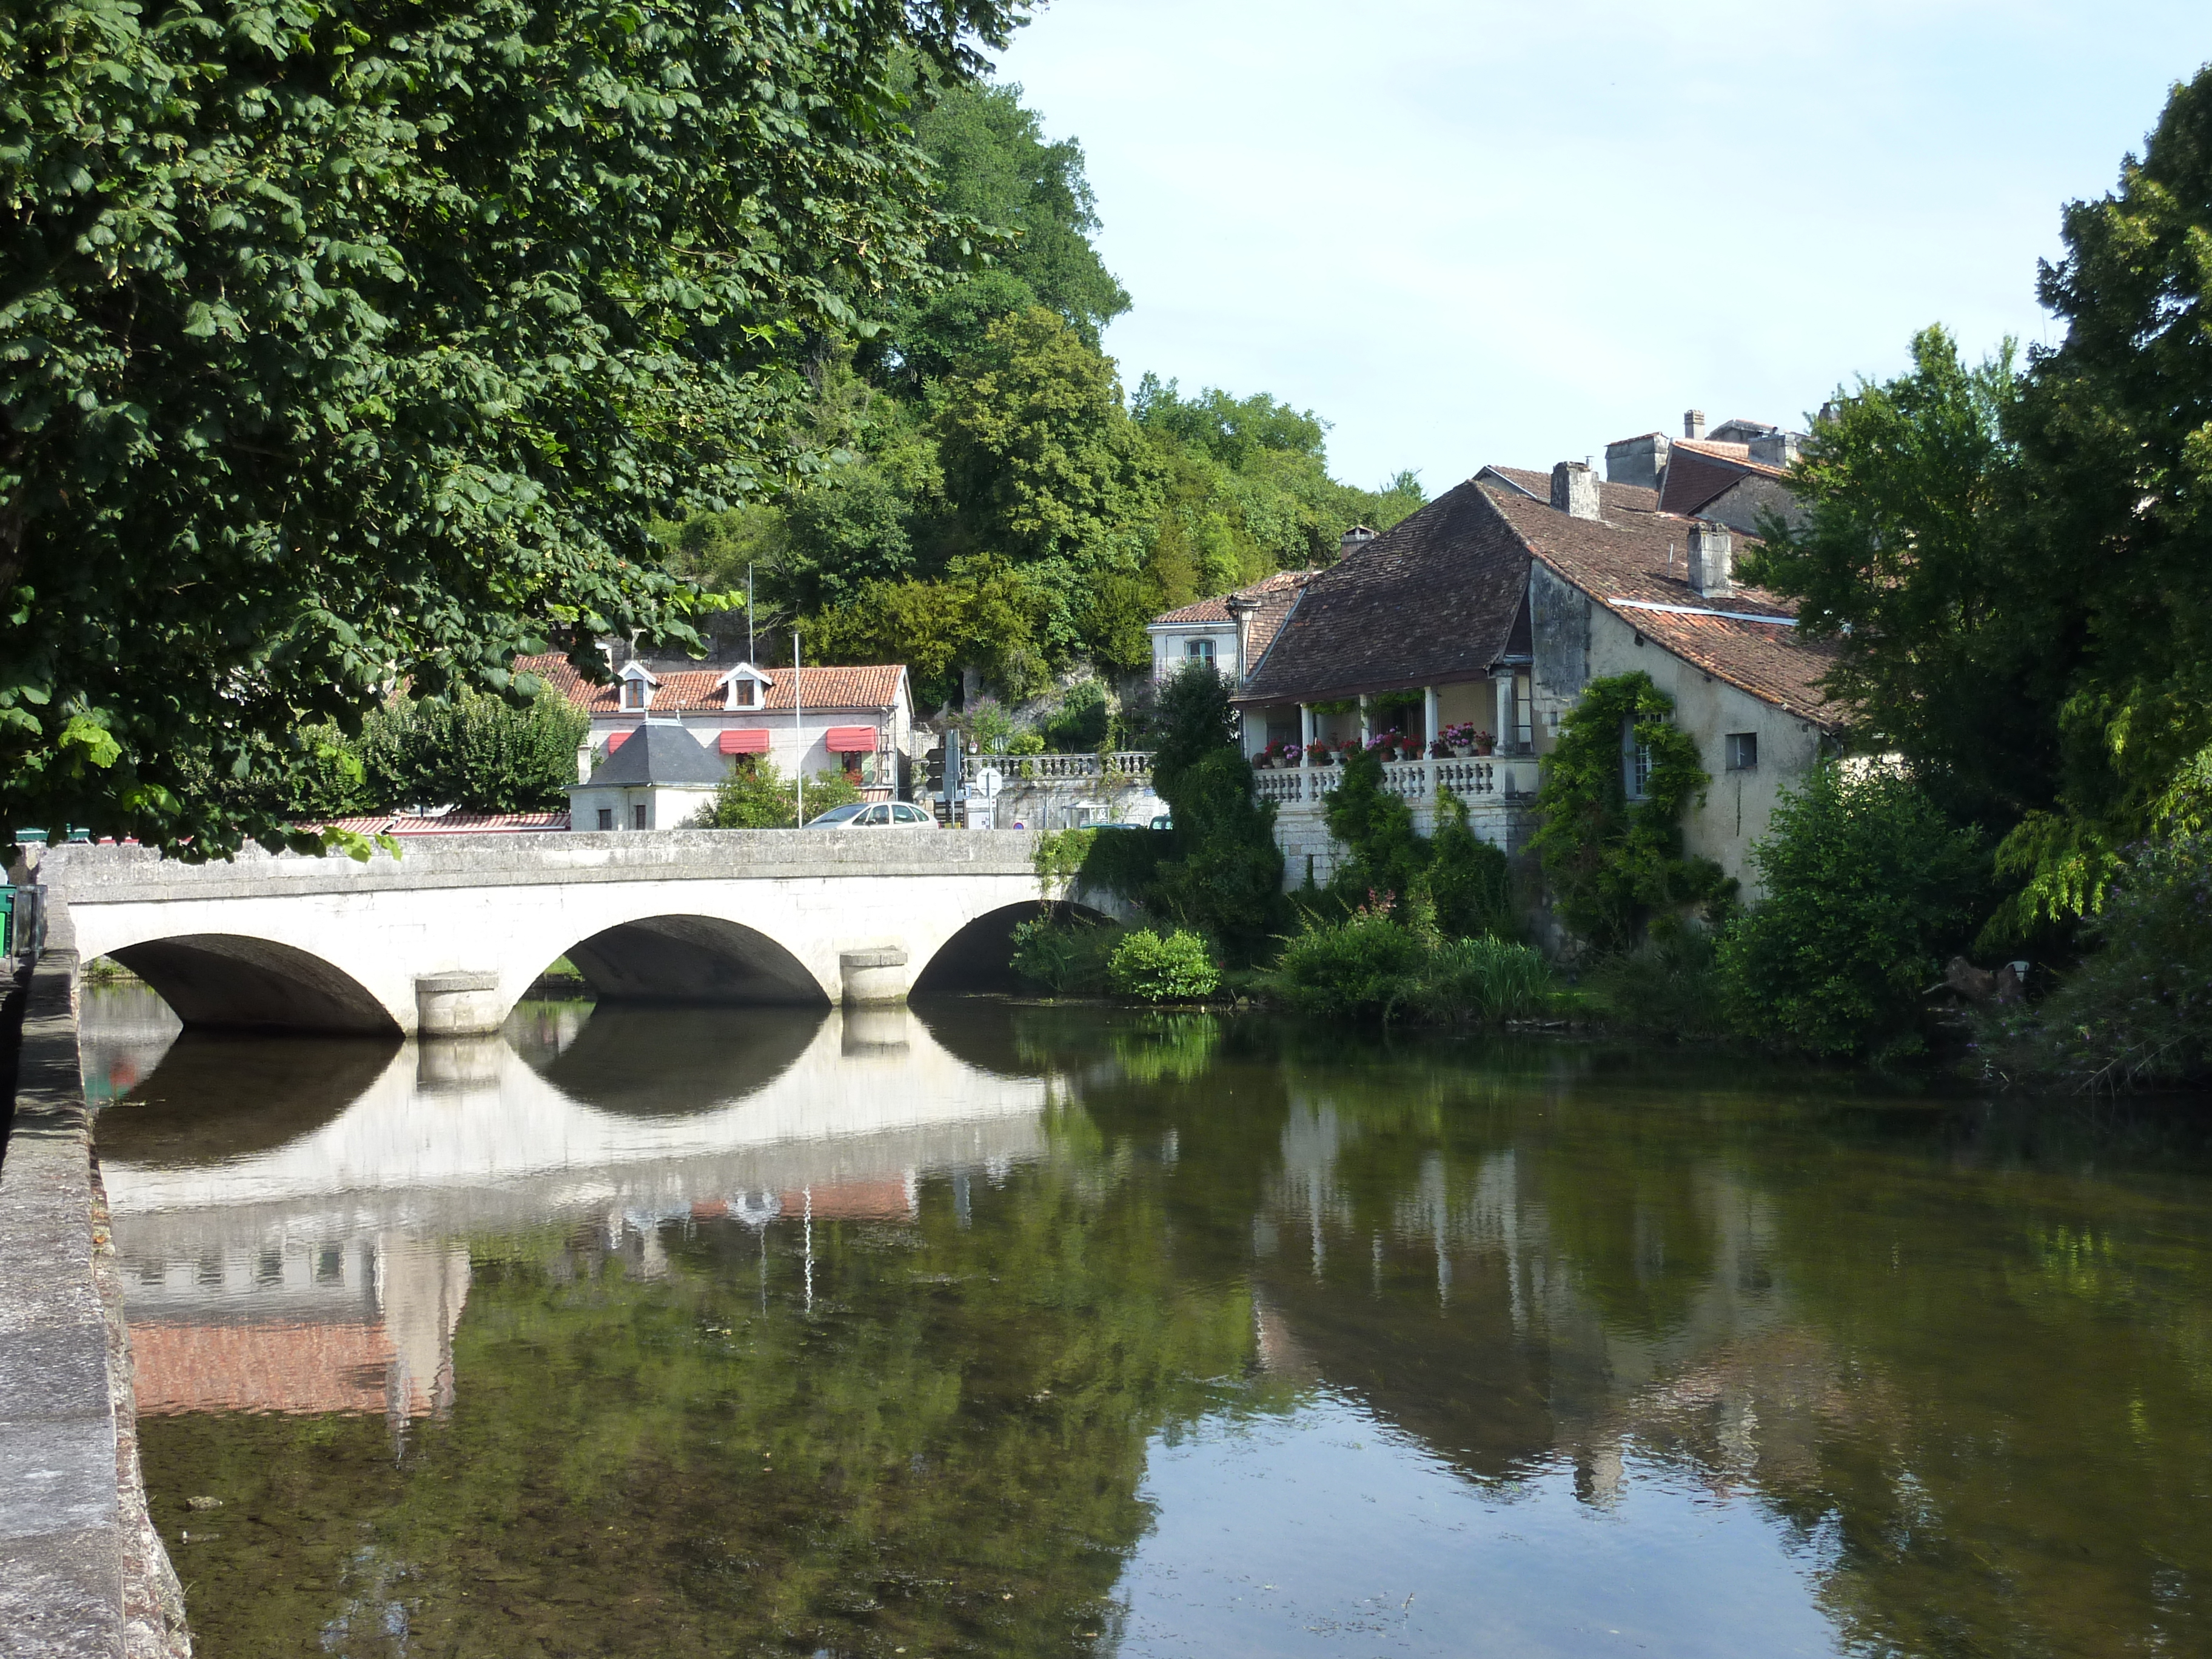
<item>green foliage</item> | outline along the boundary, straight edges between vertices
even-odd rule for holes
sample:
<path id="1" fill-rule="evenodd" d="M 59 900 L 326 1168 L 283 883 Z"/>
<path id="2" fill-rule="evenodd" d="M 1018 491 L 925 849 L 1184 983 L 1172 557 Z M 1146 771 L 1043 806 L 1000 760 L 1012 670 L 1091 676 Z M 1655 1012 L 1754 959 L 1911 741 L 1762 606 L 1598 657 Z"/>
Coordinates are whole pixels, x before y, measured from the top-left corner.
<path id="1" fill-rule="evenodd" d="M 1581 986 L 1606 1025 L 1648 1041 L 1717 1040 L 1736 1035 L 1729 984 L 1720 969 L 1717 934 L 1707 927 L 1653 927 L 1650 937 L 1632 949 L 1601 957 L 1582 975 Z"/>
<path id="2" fill-rule="evenodd" d="M 556 646 L 596 674 L 595 636 L 611 631 L 691 641 L 695 604 L 659 565 L 652 526 L 729 502 L 817 462 L 793 414 L 808 391 L 798 368 L 809 343 L 858 325 L 853 296 L 927 288 L 939 274 L 931 249 L 969 234 L 934 210 L 894 64 L 920 60 L 920 106 L 981 67 L 969 40 L 1002 45 L 1021 8 L 999 0 L 794 0 L 772 8 L 598 0 L 433 0 L 392 19 L 343 8 L 196 0 L 150 9 L 106 0 L 0 8 L 0 195 L 9 220 L 0 309 L 0 821 L 127 835 L 193 860 L 294 839 L 255 769 L 283 762 L 301 723 L 359 724 L 397 677 L 432 697 L 459 685 L 503 691 L 515 657 Z"/>
<path id="3" fill-rule="evenodd" d="M 1449 937 L 1515 939 L 1521 930 L 1514 911 L 1510 866 L 1505 852 L 1474 836 L 1465 802 L 1447 793 L 1439 795 L 1437 826 L 1428 840 L 1428 863 L 1423 875 L 1427 899 L 1433 905 L 1441 930 Z"/>
<path id="4" fill-rule="evenodd" d="M 1355 901 L 1369 893 L 1408 896 L 1427 870 L 1431 848 L 1414 827 L 1409 802 L 1385 789 L 1382 763 L 1376 750 L 1360 750 L 1345 755 L 1337 787 L 1324 798 L 1324 819 L 1331 834 L 1347 851 L 1332 887 Z"/>
<path id="5" fill-rule="evenodd" d="M 1041 834 L 1033 848 L 1033 864 L 1041 884 L 1049 885 L 1073 877 L 1082 870 L 1092 844 L 1099 832 L 1091 830 L 1073 829 Z"/>
<path id="6" fill-rule="evenodd" d="M 1012 933 L 1014 949 L 1010 965 L 1017 975 L 1055 995 L 1100 995 L 1108 988 L 1108 967 L 1127 930 L 1078 915 L 1042 916 L 1018 924 Z"/>
<path id="7" fill-rule="evenodd" d="M 1380 899 L 1333 923 L 1309 917 L 1264 981 L 1265 988 L 1294 1011 L 1316 1018 L 1389 1024 L 1402 1020 L 1443 1024 L 1491 1024 L 1541 1016 L 1558 995 L 1554 975 L 1541 954 L 1528 945 L 1495 938 L 1447 939 L 1418 904 L 1401 920 L 1392 901 Z"/>
<path id="8" fill-rule="evenodd" d="M 269 775 L 285 779 L 285 811 L 300 817 L 339 817 L 434 805 L 495 812 L 559 809 L 568 805 L 568 787 L 575 781 L 578 749 L 589 733 L 589 716 L 548 687 L 526 706 L 518 708 L 503 698 L 459 690 L 447 698 L 421 701 L 401 696 L 367 715 L 358 737 L 349 739 L 335 724 L 306 729 L 297 738 L 301 756 L 288 764 L 264 769 Z"/>
<path id="9" fill-rule="evenodd" d="M 1115 950 L 1109 965 L 1108 980 L 1115 993 L 1152 1002 L 1192 1000 L 1209 996 L 1219 985 L 1219 970 L 1209 955 L 1205 940 L 1194 932 L 1178 928 L 1164 936 L 1148 928 L 1127 934 Z"/>
<path id="10" fill-rule="evenodd" d="M 1105 686 L 1093 679 L 1072 686 L 1063 697 L 1060 708 L 1044 722 L 1041 734 L 1049 752 L 1088 753 L 1100 750 L 1108 742 L 1114 724 L 1113 713 Z"/>
<path id="11" fill-rule="evenodd" d="M 1720 964 L 1737 1018 L 1751 1035 L 1814 1054 L 1904 1054 L 1920 1047 L 1926 990 L 1941 978 L 1943 960 L 1967 939 L 1985 894 L 1986 845 L 1974 831 L 1954 829 L 1924 789 L 1900 769 L 1828 765 L 1815 770 L 1800 792 L 1784 796 L 1751 857 L 1766 890 L 1761 901 L 1728 928 L 1720 942 Z"/>
<path id="12" fill-rule="evenodd" d="M 795 827 L 799 808 L 799 792 L 794 780 L 785 776 L 773 763 L 763 757 L 739 757 L 718 787 L 714 799 L 695 816 L 689 827 L 712 829 L 767 829 Z M 841 771 L 825 769 L 806 781 L 803 802 L 808 819 L 861 797 Z"/>
<path id="13" fill-rule="evenodd" d="M 2018 459 L 2003 429 L 2021 392 L 2009 343 L 1977 368 L 1963 364 L 1950 334 L 1935 326 L 1912 341 L 1913 369 L 1894 380 L 1838 394 L 1792 476 L 1805 516 L 1796 529 L 1772 520 L 1745 574 L 1798 598 L 1804 635 L 1833 642 L 1838 658 L 1827 685 L 1854 714 L 1861 749 L 1905 753 L 1955 813 L 2008 819 L 2049 799 L 2057 696 L 2047 647 L 2064 621 L 2023 589 L 2004 513 Z"/>
<path id="14" fill-rule="evenodd" d="M 2024 1059 L 2029 1071 L 2087 1091 L 2197 1081 L 2212 1076 L 2212 836 L 2193 832 L 2139 848 L 2087 933 L 2097 948 L 2034 1012 Z"/>
<path id="15" fill-rule="evenodd" d="M 1544 759 L 1538 799 L 1544 823 L 1530 843 L 1539 854 L 1559 917 L 1571 931 L 1601 952 L 1627 948 L 1638 939 L 1650 918 L 1726 896 L 1731 886 L 1716 863 L 1683 855 L 1680 817 L 1709 785 L 1692 738 L 1670 723 L 1674 702 L 1639 672 L 1593 681 L 1565 719 L 1557 745 Z M 1630 800 L 1626 772 L 1638 749 L 1649 755 L 1644 798 Z"/>

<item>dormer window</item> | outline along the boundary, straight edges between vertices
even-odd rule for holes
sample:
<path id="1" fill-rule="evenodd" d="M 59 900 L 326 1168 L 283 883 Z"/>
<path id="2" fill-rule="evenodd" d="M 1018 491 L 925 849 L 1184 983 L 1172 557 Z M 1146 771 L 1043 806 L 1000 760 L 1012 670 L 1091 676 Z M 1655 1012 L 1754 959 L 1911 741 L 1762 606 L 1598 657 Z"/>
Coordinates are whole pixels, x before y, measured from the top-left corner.
<path id="1" fill-rule="evenodd" d="M 719 683 L 725 690 L 726 709 L 738 712 L 759 710 L 765 707 L 769 690 L 772 683 L 770 677 L 749 664 L 742 664 L 722 677 Z"/>
<path id="2" fill-rule="evenodd" d="M 658 682 L 656 678 L 641 664 L 633 662 L 623 669 L 619 678 L 618 707 L 624 711 L 635 712 L 650 709 Z"/>

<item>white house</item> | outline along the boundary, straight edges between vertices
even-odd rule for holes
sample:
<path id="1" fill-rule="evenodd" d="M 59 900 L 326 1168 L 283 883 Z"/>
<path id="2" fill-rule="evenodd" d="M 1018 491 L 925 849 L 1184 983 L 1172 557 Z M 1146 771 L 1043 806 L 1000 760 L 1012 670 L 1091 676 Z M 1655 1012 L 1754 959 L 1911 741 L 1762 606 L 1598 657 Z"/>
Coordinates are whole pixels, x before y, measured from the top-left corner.
<path id="1" fill-rule="evenodd" d="M 696 734 L 675 723 L 654 720 L 622 737 L 585 780 L 570 788 L 570 828 L 574 830 L 639 830 L 681 827 L 713 799 L 728 769 L 728 763 Z"/>
<path id="2" fill-rule="evenodd" d="M 650 726 L 678 728 L 726 763 L 739 756 L 766 756 L 785 776 L 842 769 L 868 799 L 883 799 L 908 793 L 907 761 L 913 752 L 914 720 L 907 670 L 903 665 L 804 667 L 795 678 L 790 667 L 703 666 L 687 661 L 657 667 L 643 658 L 624 662 L 611 685 L 590 685 L 561 656 L 542 656 L 518 660 L 517 671 L 536 673 L 588 713 L 592 722 L 587 753 L 580 757 L 580 776 L 621 750 L 629 737 Z M 576 828 L 590 829 L 592 821 L 579 817 Z"/>

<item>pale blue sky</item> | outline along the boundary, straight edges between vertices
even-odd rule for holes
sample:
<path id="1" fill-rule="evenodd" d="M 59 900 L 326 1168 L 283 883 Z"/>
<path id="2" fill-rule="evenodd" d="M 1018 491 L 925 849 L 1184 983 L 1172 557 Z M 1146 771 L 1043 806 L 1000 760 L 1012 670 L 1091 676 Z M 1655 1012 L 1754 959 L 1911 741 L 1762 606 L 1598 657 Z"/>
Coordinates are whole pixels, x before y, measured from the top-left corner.
<path id="1" fill-rule="evenodd" d="M 1104 222 L 1102 252 L 1137 301 L 1107 337 L 1131 387 L 1143 371 L 1280 397 L 1330 419 L 1332 470 L 1363 484 L 1412 465 L 1433 495 L 1490 461 L 1546 467 L 1640 430 L 1676 429 L 1684 408 L 1799 424 L 1840 380 L 1895 372 L 1916 328 L 1942 319 L 1978 355 L 2005 335 L 2046 337 L 2033 287 L 2037 258 L 2056 253 L 2061 203 L 2109 190 L 2177 81 L 2212 58 L 2212 6 L 2201 0 L 1809 0 L 1738 6 L 1472 0 L 1055 0 L 1003 58 L 1054 135 L 1082 141 Z"/>

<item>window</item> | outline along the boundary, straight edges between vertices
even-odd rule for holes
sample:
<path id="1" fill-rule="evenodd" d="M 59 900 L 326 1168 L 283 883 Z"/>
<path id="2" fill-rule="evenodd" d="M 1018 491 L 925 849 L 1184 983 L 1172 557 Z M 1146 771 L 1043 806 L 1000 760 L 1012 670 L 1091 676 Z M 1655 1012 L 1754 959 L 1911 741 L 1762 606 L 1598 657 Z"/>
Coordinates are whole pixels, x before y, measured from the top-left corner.
<path id="1" fill-rule="evenodd" d="M 611 831 L 614 828 L 614 811 L 611 808 L 603 807 L 597 810 L 597 829 L 602 831 Z"/>
<path id="2" fill-rule="evenodd" d="M 1756 769 L 1758 763 L 1758 734 L 1754 732 L 1728 733 L 1724 738 L 1726 769 L 1734 773 Z"/>
<path id="3" fill-rule="evenodd" d="M 626 710 L 640 710 L 647 707 L 646 688 L 642 681 L 634 678 L 627 678 L 622 684 L 620 694 L 620 707 Z"/>
<path id="4" fill-rule="evenodd" d="M 1192 638 L 1185 642 L 1185 654 L 1188 660 L 1203 662 L 1210 665 L 1213 663 L 1215 656 L 1215 641 L 1210 638 Z"/>
<path id="5" fill-rule="evenodd" d="M 642 830 L 647 829 L 647 818 L 648 808 L 646 804 L 641 803 L 633 807 L 634 829 Z"/>
<path id="6" fill-rule="evenodd" d="M 1628 799 L 1639 802 L 1647 797 L 1652 757 L 1650 744 L 1637 740 L 1634 720 L 1624 716 L 1621 725 L 1621 741 L 1624 790 Z"/>

